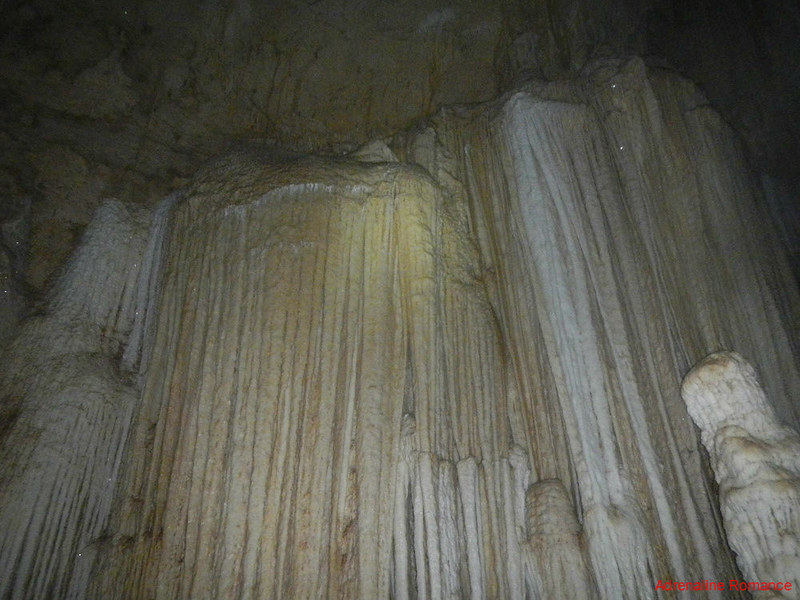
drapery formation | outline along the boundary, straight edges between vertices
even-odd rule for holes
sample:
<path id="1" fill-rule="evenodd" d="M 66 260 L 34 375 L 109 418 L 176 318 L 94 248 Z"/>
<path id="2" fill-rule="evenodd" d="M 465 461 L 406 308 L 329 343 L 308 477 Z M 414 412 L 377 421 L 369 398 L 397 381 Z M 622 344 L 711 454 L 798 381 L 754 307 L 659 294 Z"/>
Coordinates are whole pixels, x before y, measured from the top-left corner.
<path id="1" fill-rule="evenodd" d="M 505 390 L 504 361 L 492 309 L 474 273 L 475 254 L 463 234 L 465 224 L 448 210 L 438 189 L 421 170 L 397 165 L 322 164 L 309 161 L 273 170 L 241 160 L 216 167 L 175 210 L 153 356 L 147 375 L 115 532 L 132 540 L 110 550 L 97 596 L 122 588 L 131 597 L 377 597 L 410 595 L 410 589 L 440 597 L 470 589 L 509 594 L 509 577 L 492 572 L 516 540 L 512 513 L 511 428 L 522 426 Z M 464 535 L 491 528 L 492 536 Z"/>
<path id="2" fill-rule="evenodd" d="M 83 238 L 83 242 L 56 285 L 45 314 L 29 318 L 5 352 L 0 378 L 2 443 L 0 459 L 0 598 L 84 598 L 85 590 L 111 506 L 117 475 L 138 397 L 137 390 L 120 376 L 116 357 L 136 320 L 135 291 L 140 287 L 141 257 L 146 244 L 149 213 L 112 200 L 101 208 Z"/>
<path id="3" fill-rule="evenodd" d="M 655 588 L 659 580 L 726 581 L 739 575 L 724 538 L 709 472 L 678 388 L 682 376 L 698 359 L 719 348 L 735 348 L 755 362 L 780 420 L 796 426 L 798 409 L 789 400 L 800 389 L 793 331 L 800 302 L 785 260 L 756 209 L 756 190 L 730 131 L 685 81 L 634 62 L 601 64 L 575 81 L 528 85 L 490 105 L 449 109 L 392 142 L 401 163 L 380 143 L 348 159 L 272 161 L 238 152 L 204 168 L 180 197 L 166 203 L 134 253 L 137 293 L 107 292 L 135 314 L 104 328 L 123 345 L 123 365 L 137 369 L 137 398 L 124 401 L 133 415 L 113 507 L 96 516 L 105 534 L 90 533 L 96 554 L 88 597 L 171 598 L 444 598 L 643 598 L 670 595 Z M 50 506 L 11 513 L 11 495 L 3 492 L 0 517 L 23 526 L 55 509 Z M 18 561 L 16 582 L 46 577 L 46 572 Z M 4 467 L 20 489 L 33 487 L 20 464 Z M 63 570 L 75 558 L 65 546 L 54 560 Z M 12 582 L 6 597 L 26 597 L 28 587 Z M 37 393 L 22 393 L 21 416 Z M 115 437 L 107 451 L 120 452 L 124 440 Z M 77 456 L 76 464 L 94 468 L 94 460 Z"/>
<path id="4" fill-rule="evenodd" d="M 653 589 L 652 579 L 700 581 L 723 569 L 727 560 L 709 496 L 694 433 L 682 403 L 676 402 L 681 375 L 711 350 L 736 347 L 756 360 L 780 417 L 796 426 L 798 377 L 793 329 L 798 295 L 784 261 L 763 223 L 743 156 L 727 128 L 692 86 L 667 73 L 647 73 L 641 61 L 624 65 L 602 64 L 580 81 L 530 85 L 488 108 L 446 110 L 424 131 L 405 140 L 406 157 L 423 163 L 451 193 L 469 206 L 485 265 L 497 278 L 496 306 L 529 417 L 533 463 L 538 477 L 559 479 L 570 486 L 583 524 L 589 554 L 602 597 L 644 597 Z"/>

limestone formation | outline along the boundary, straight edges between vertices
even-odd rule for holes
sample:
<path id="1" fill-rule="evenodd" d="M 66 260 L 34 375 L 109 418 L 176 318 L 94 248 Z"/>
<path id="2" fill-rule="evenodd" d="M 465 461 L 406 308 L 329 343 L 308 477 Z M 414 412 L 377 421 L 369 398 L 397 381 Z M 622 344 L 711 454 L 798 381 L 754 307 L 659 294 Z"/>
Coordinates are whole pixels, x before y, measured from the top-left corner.
<path id="1" fill-rule="evenodd" d="M 59 279 L 43 315 L 28 318 L 6 351 L 0 376 L 2 439 L 0 464 L 0 598 L 82 598 L 111 507 L 116 479 L 138 394 L 120 376 L 115 355 L 129 333 L 135 317 L 133 303 L 150 214 L 146 211 L 111 201 L 102 206 L 83 238 L 83 243 Z"/>
<path id="2" fill-rule="evenodd" d="M 492 308 L 477 277 L 476 253 L 465 234 L 466 224 L 450 213 L 437 186 L 422 170 L 395 164 L 304 161 L 271 167 L 243 159 L 225 162 L 201 174 L 174 211 L 153 356 L 148 368 L 114 531 L 95 591 L 98 598 L 120 588 L 130 597 L 395 597 L 464 595 L 510 597 L 517 582 L 509 576 L 518 543 L 508 469 L 512 429 L 519 414 L 505 388 L 504 360 Z"/>
<path id="3" fill-rule="evenodd" d="M 703 443 L 708 451 L 718 484 L 721 509 L 728 540 L 747 581 L 759 582 L 800 581 L 800 433 L 780 423 L 759 382 L 754 369 L 740 354 L 720 351 L 705 358 L 687 375 L 682 386 L 682 394 L 690 414 L 700 429 Z M 799 598 L 800 589 L 784 593 L 764 592 L 754 593 L 754 598 Z"/>
<path id="4" fill-rule="evenodd" d="M 688 82 L 635 60 L 598 62 L 578 79 L 526 83 L 493 103 L 448 108 L 411 130 L 346 156 L 277 158 L 247 150 L 234 151 L 203 167 L 185 187 L 152 212 L 129 213 L 120 202 L 104 206 L 43 316 L 27 322 L 5 357 L 2 397 L 17 398 L 0 467 L 7 485 L 1 494 L 3 597 L 30 598 L 54 590 L 79 597 L 108 598 L 747 598 L 737 590 L 665 588 L 663 582 L 728 582 L 740 578 L 719 512 L 752 496 L 716 496 L 706 460 L 678 386 L 692 363 L 723 346 L 751 355 L 763 377 L 775 423 L 798 423 L 797 319 L 800 300 L 787 263 L 757 208 L 758 187 L 730 130 Z M 773 561 L 765 577 L 790 578 L 790 562 Z M 49 329 L 64 338 L 46 345 Z M 717 468 L 729 459 L 711 454 Z"/>
<path id="5" fill-rule="evenodd" d="M 469 206 L 485 269 L 497 286 L 493 298 L 530 423 L 527 433 L 533 467 L 539 477 L 560 479 L 572 493 L 602 598 L 655 596 L 653 580 L 699 581 L 733 571 L 717 521 L 690 420 L 679 402 L 679 381 L 691 364 L 718 346 L 739 347 L 760 358 L 781 419 L 796 424 L 798 408 L 788 400 L 799 385 L 794 353 L 797 292 L 782 256 L 756 223 L 761 221 L 743 157 L 718 116 L 708 109 L 694 88 L 669 74 L 645 69 L 640 62 L 598 64 L 582 81 L 533 84 L 502 99 L 491 108 L 447 110 L 431 122 L 437 137 L 433 152 L 460 157 L 457 178 L 464 186 L 452 192 Z M 405 143 L 406 159 L 415 160 L 417 143 Z"/>
<path id="6" fill-rule="evenodd" d="M 531 585 L 536 597 L 548 598 L 567 597 L 576 599 L 589 599 L 598 597 L 597 587 L 584 552 L 584 543 L 580 524 L 576 519 L 570 498 L 562 483 L 557 480 L 541 480 L 529 487 L 526 499 L 530 548 L 529 552 L 535 576 L 531 579 L 539 585 Z"/>

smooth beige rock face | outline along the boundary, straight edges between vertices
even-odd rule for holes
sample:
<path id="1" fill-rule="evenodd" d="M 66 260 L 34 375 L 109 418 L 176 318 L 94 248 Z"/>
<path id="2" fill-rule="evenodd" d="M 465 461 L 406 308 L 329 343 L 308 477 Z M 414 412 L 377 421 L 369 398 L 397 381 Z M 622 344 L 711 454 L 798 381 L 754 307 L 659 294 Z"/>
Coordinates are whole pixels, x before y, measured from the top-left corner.
<path id="1" fill-rule="evenodd" d="M 740 354 L 728 352 L 711 354 L 695 366 L 684 379 L 681 392 L 690 414 L 700 429 L 704 446 L 708 450 L 719 488 L 720 503 L 727 537 L 747 581 L 800 581 L 800 433 L 780 423 L 759 382 L 754 369 Z M 754 592 L 754 598 L 800 598 L 800 591 L 796 588 L 788 592 Z"/>

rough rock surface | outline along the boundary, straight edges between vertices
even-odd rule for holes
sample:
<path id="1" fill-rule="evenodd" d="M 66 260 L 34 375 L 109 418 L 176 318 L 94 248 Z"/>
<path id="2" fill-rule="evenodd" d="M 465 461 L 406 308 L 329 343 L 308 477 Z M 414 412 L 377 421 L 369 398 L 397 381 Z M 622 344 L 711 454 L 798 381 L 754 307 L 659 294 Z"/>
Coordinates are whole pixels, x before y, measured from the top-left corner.
<path id="1" fill-rule="evenodd" d="M 77 255 L 75 273 L 57 288 L 52 310 L 78 306 L 90 332 L 58 345 L 72 360 L 86 351 L 115 354 L 135 375 L 137 405 L 129 421 L 115 413 L 114 427 L 71 428 L 56 447 L 103 447 L 103 457 L 122 457 L 120 483 L 97 494 L 85 481 L 110 476 L 105 463 L 79 457 L 63 478 L 57 461 L 2 463 L 17 490 L 7 506 L 40 490 L 27 465 L 36 464 L 44 481 L 63 482 L 70 494 L 48 494 L 53 503 L 4 512 L 15 533 L 44 522 L 56 541 L 43 546 L 1 546 L 13 573 L 10 597 L 26 597 L 28 582 L 64 581 L 81 548 L 72 539 L 89 540 L 98 553 L 90 583 L 76 579 L 77 593 L 99 598 L 400 597 L 596 597 L 605 599 L 670 597 L 656 587 L 659 580 L 726 581 L 739 577 L 697 435 L 678 390 L 688 366 L 719 347 L 737 348 L 754 358 L 780 422 L 798 425 L 797 319 L 800 299 L 786 259 L 757 205 L 757 185 L 729 128 L 688 82 L 634 60 L 597 62 L 579 78 L 525 84 L 493 103 L 448 109 L 387 145 L 377 142 L 346 158 L 273 158 L 261 151 L 231 153 L 205 166 L 178 195 L 132 229 L 112 204 L 100 222 L 110 224 L 113 253 L 99 253 L 91 235 Z M 20 432 L 37 411 L 24 406 L 59 402 L 32 390 L 43 382 L 37 371 L 16 367 L 31 351 L 47 363 L 49 349 L 20 336 L 2 392 L 25 397 L 11 431 L 14 451 L 36 456 L 41 446 Z M 101 537 L 95 527 L 105 512 L 76 536 L 48 520 L 71 512 L 73 499 L 86 496 L 111 509 Z M 75 393 L 89 403 L 106 398 L 77 377 Z M 746 596 L 693 591 L 692 599 Z M 111 278 L 108 290 L 97 285 L 92 273 Z"/>
<path id="2" fill-rule="evenodd" d="M 114 201 L 104 204 L 85 233 L 81 246 L 58 281 L 43 314 L 25 319 L 11 343 L 4 349 L 0 374 L 0 524 L 0 598 L 83 598 L 100 539 L 106 527 L 127 436 L 138 401 L 138 391 L 121 378 L 116 354 L 134 326 L 135 296 L 149 219 L 148 212 Z"/>
<path id="3" fill-rule="evenodd" d="M 690 414 L 700 429 L 703 443 L 709 454 L 719 488 L 720 505 L 728 540 L 746 579 L 753 582 L 800 581 L 800 433 L 781 423 L 767 399 L 753 368 L 740 354 L 722 351 L 708 356 L 692 369 L 684 380 L 681 392 Z M 800 598 L 800 590 L 795 589 L 783 593 L 757 590 L 753 595 L 757 599 Z"/>
<path id="4" fill-rule="evenodd" d="M 109 196 L 145 204 L 180 187 L 200 164 L 235 140 L 258 138 L 298 151 L 347 152 L 373 138 L 390 136 L 446 104 L 487 101 L 530 76 L 557 79 L 578 74 L 590 60 L 607 56 L 646 56 L 654 64 L 668 63 L 702 85 L 716 109 L 738 129 L 748 147 L 752 162 L 767 180 L 773 216 L 783 227 L 785 243 L 793 249 L 795 273 L 800 274 L 800 202 L 800 76 L 800 13 L 794 0 L 704 2 L 697 6 L 672 1 L 630 0 L 622 3 L 591 0 L 549 0 L 541 3 L 510 0 L 393 1 L 351 0 L 205 0 L 105 0 L 0 2 L 0 196 L 32 199 L 31 262 L 24 281 L 40 292 L 63 264 L 100 202 Z"/>

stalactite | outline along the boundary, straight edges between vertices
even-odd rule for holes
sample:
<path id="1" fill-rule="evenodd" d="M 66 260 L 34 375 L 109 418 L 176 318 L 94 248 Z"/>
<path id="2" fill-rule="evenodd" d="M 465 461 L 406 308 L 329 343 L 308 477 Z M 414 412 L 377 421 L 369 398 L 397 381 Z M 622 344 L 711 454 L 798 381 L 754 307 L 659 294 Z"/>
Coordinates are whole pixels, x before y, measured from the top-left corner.
<path id="1" fill-rule="evenodd" d="M 781 424 L 759 383 L 754 369 L 740 354 L 720 351 L 705 358 L 686 375 L 681 392 L 691 416 L 700 429 L 703 443 L 709 453 L 719 487 L 719 498 L 727 536 L 746 581 L 759 584 L 752 593 L 755 598 L 799 598 L 800 590 L 762 590 L 761 584 L 792 582 L 796 587 L 800 577 L 800 433 Z"/>

